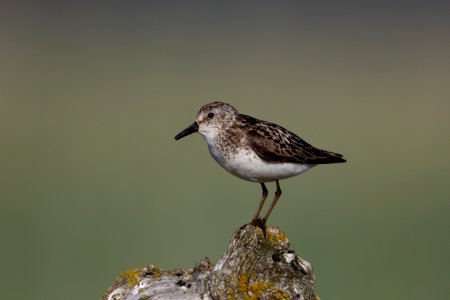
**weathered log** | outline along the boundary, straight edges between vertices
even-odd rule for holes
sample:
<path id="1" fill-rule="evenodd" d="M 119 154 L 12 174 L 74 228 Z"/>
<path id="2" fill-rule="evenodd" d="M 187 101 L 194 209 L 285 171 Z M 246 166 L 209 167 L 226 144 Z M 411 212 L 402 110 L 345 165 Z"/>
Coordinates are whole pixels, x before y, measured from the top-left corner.
<path id="1" fill-rule="evenodd" d="M 315 280 L 311 264 L 298 256 L 295 252 L 290 249 L 287 237 L 281 230 L 275 227 L 267 227 L 265 236 L 260 228 L 249 224 L 238 229 L 233 236 L 228 249 L 216 265 L 212 266 L 208 258 L 199 261 L 193 269 L 179 269 L 167 271 L 153 265 L 127 271 L 120 275 L 103 296 L 101 300 L 133 300 L 156 299 L 297 299 L 312 300 L 317 299 L 314 287 Z"/>

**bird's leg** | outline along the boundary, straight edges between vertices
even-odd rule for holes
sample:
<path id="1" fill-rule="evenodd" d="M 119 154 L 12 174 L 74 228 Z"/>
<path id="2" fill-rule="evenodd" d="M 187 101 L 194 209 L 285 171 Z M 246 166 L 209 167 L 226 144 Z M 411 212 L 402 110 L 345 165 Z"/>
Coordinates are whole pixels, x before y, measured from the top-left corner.
<path id="1" fill-rule="evenodd" d="M 277 179 L 276 182 L 277 189 L 275 193 L 275 196 L 268 210 L 265 215 L 261 221 L 264 227 L 265 225 L 267 220 L 271 212 L 276 204 L 282 193 L 282 192 L 280 188 L 279 182 Z"/>
<path id="2" fill-rule="evenodd" d="M 259 215 L 266 199 L 268 194 L 268 191 L 264 183 L 261 182 L 262 192 L 262 197 L 260 203 L 256 212 L 253 218 L 251 223 L 254 225 L 256 225 L 259 223 L 258 218 L 259 220 Z"/>

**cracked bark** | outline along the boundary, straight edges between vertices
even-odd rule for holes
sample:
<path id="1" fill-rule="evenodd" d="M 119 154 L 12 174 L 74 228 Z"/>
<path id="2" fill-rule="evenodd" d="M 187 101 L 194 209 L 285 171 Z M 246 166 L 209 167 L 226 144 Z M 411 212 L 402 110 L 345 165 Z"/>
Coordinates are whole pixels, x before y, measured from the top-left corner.
<path id="1" fill-rule="evenodd" d="M 268 227 L 264 238 L 261 228 L 248 224 L 238 229 L 232 238 L 228 249 L 214 267 L 208 258 L 199 261 L 193 269 L 179 269 L 167 271 L 153 265 L 142 267 L 127 271 L 120 275 L 103 296 L 101 300 L 133 300 L 156 299 L 297 299 L 312 300 L 317 299 L 314 287 L 315 280 L 311 264 L 300 257 L 291 250 L 286 235 L 279 229 L 275 227 Z"/>

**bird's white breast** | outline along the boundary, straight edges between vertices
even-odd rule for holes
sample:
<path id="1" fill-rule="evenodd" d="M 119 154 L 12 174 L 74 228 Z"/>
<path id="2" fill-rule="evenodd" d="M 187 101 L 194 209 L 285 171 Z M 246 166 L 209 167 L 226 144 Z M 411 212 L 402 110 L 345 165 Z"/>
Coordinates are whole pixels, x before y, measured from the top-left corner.
<path id="1" fill-rule="evenodd" d="M 210 153 L 215 160 L 224 168 L 232 174 L 242 179 L 255 182 L 269 182 L 294 176 L 303 173 L 315 165 L 309 164 L 285 163 L 269 163 L 262 160 L 255 152 L 250 149 L 241 149 L 232 154 L 227 154 L 225 155 L 215 147 L 211 147 L 208 143 Z"/>

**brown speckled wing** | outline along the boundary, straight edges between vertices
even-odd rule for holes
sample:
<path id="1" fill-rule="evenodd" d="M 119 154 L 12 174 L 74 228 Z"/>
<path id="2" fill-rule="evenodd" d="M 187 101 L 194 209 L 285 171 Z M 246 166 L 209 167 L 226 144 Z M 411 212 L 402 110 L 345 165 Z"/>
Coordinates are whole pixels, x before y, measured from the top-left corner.
<path id="1" fill-rule="evenodd" d="M 261 121 L 249 116 L 244 115 L 240 115 L 240 119 L 247 131 L 248 142 L 261 159 L 268 162 L 286 162 L 295 163 L 324 164 L 345 162 L 341 154 L 334 153 L 316 148 L 300 138 L 295 134 L 280 126 L 266 121 Z"/>

